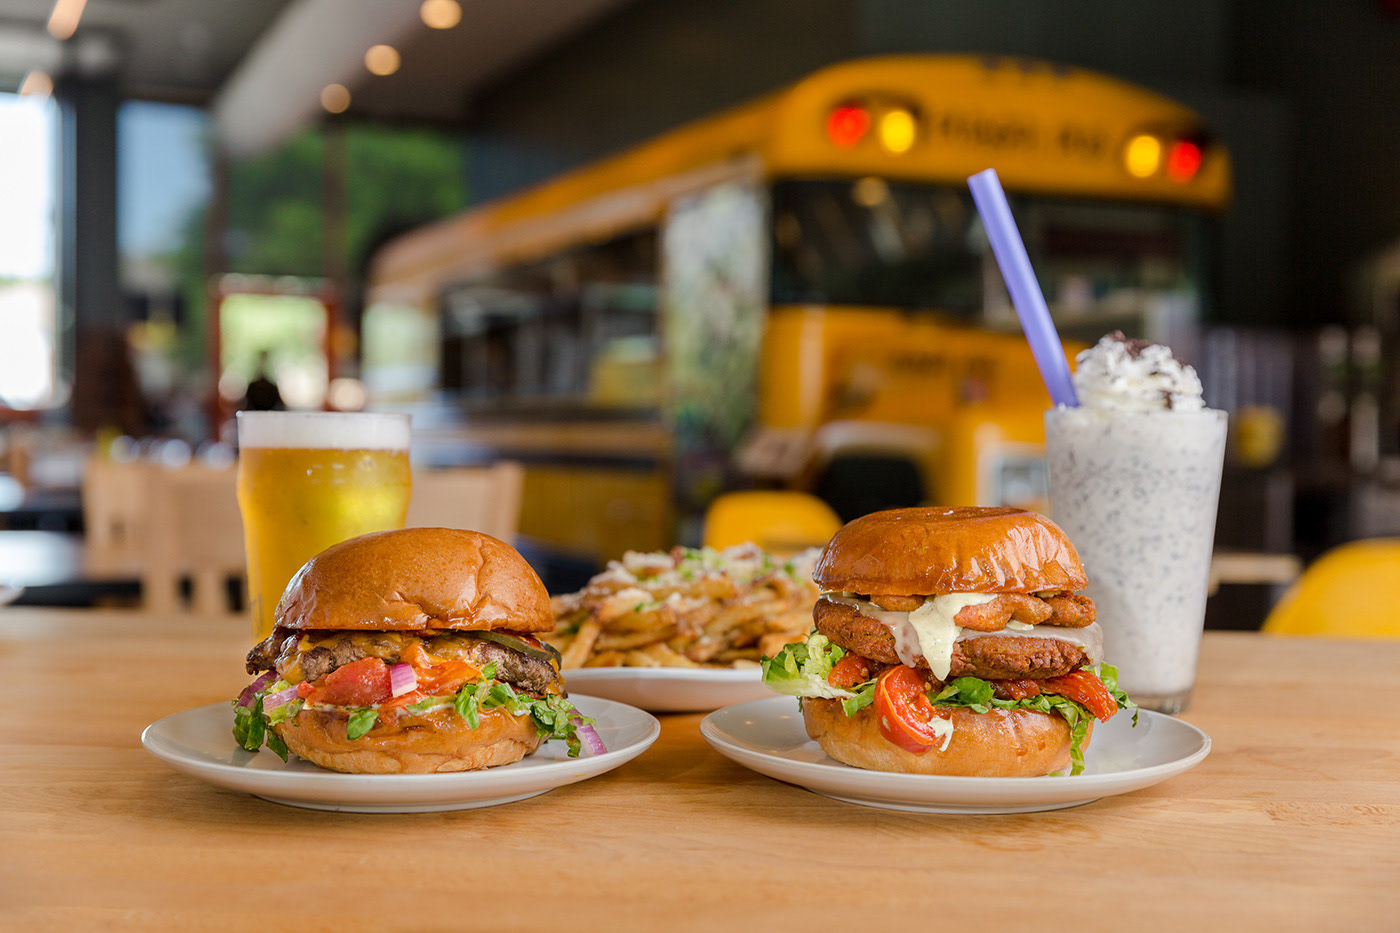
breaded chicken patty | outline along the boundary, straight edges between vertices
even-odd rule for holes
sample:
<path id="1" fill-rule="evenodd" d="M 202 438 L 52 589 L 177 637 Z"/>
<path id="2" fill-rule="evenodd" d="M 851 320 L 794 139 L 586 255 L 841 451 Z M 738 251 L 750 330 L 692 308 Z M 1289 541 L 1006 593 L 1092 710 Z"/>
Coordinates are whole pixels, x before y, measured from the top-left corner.
<path id="1" fill-rule="evenodd" d="M 957 642 L 953 651 L 949 677 L 972 676 L 989 680 L 1024 678 L 1042 679 L 1066 674 L 1088 663 L 1088 656 L 1083 646 L 1052 638 L 989 635 Z M 822 599 L 815 604 L 814 619 L 817 630 L 834 643 L 856 654 L 884 664 L 900 664 L 894 637 L 888 627 L 848 606 Z M 927 671 L 927 661 L 920 656 L 915 666 Z"/>

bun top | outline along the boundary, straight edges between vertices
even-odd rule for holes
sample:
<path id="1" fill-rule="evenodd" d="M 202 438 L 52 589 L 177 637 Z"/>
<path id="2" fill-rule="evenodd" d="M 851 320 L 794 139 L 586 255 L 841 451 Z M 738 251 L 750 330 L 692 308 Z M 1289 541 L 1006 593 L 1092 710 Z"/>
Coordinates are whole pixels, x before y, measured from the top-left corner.
<path id="1" fill-rule="evenodd" d="M 304 564 L 287 586 L 275 610 L 277 624 L 294 629 L 385 630 L 443 629 L 536 632 L 553 630 L 555 624 L 548 593 L 534 570 L 515 549 L 495 538 L 473 531 L 443 528 L 416 528 L 367 534 L 333 545 Z"/>
<path id="2" fill-rule="evenodd" d="M 824 590 L 866 595 L 939 595 L 949 593 L 1029 593 L 1044 590 L 1079 590 L 1088 585 L 1083 566 L 1071 542 L 1061 528 L 1042 515 L 1017 508 L 901 508 L 873 513 L 850 522 L 837 532 L 824 549 L 814 571 L 815 582 Z"/>

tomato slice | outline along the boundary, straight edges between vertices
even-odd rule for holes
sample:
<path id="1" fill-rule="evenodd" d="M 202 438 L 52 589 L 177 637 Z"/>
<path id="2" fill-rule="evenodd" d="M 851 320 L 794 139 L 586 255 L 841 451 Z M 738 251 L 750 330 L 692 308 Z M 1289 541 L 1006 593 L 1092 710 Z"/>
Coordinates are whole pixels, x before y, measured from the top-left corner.
<path id="1" fill-rule="evenodd" d="M 1077 702 L 1088 708 L 1099 721 L 1106 721 L 1118 711 L 1117 702 L 1098 676 L 1087 670 L 1079 670 L 1066 675 L 1046 679 L 1041 682 L 1043 691 L 1059 694 Z"/>
<path id="2" fill-rule="evenodd" d="M 871 663 L 865 658 L 852 654 L 848 654 L 836 663 L 828 676 L 828 684 L 840 688 L 848 688 L 869 681 L 871 673 Z"/>
<path id="3" fill-rule="evenodd" d="M 881 674 L 876 683 L 874 705 L 880 721 L 882 735 L 891 742 L 909 751 L 921 754 L 944 742 L 947 730 L 935 728 L 935 719 L 951 720 L 952 714 L 950 710 L 933 706 L 927 697 L 925 680 L 915 669 L 897 664 Z"/>
<path id="4" fill-rule="evenodd" d="M 374 706 L 388 699 L 391 695 L 390 679 L 387 665 L 379 658 L 367 657 L 342 665 L 324 676 L 314 684 L 306 699 L 319 703 L 344 706 Z"/>
<path id="5" fill-rule="evenodd" d="M 1033 679 L 1020 678 L 1016 679 L 997 680 L 991 681 L 998 697 L 1002 699 L 1019 700 L 1038 695 L 1042 692 L 1040 683 Z"/>

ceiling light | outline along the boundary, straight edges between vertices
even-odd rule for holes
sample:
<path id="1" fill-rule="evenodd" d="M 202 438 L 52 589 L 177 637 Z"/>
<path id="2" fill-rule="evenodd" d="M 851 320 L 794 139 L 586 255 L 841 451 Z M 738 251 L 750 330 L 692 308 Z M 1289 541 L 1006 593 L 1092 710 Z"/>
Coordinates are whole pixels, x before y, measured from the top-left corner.
<path id="1" fill-rule="evenodd" d="M 852 186 L 851 196 L 855 203 L 865 208 L 875 208 L 889 199 L 890 191 L 887 182 L 883 178 L 876 176 L 868 176 L 859 179 Z"/>
<path id="2" fill-rule="evenodd" d="M 351 100 L 351 93 L 344 85 L 333 83 L 324 88 L 320 96 L 320 102 L 326 111 L 333 114 L 343 113 L 349 107 Z"/>
<path id="3" fill-rule="evenodd" d="M 86 0 L 56 0 L 47 24 L 47 30 L 55 38 L 61 40 L 67 40 L 75 33 L 86 4 Z"/>
<path id="4" fill-rule="evenodd" d="M 394 74 L 399 68 L 401 63 L 401 56 L 395 48 L 386 44 L 377 44 L 368 49 L 364 59 L 366 68 L 372 73 L 379 76 L 386 76 Z"/>
<path id="5" fill-rule="evenodd" d="M 449 29 L 455 26 L 460 22 L 462 15 L 462 10 L 457 0 L 424 0 L 420 7 L 420 17 L 425 24 L 434 29 Z"/>
<path id="6" fill-rule="evenodd" d="M 18 90 L 20 96 L 31 96 L 46 97 L 51 95 L 53 91 L 53 81 L 49 74 L 41 70 L 36 69 L 29 72 L 25 77 Z"/>

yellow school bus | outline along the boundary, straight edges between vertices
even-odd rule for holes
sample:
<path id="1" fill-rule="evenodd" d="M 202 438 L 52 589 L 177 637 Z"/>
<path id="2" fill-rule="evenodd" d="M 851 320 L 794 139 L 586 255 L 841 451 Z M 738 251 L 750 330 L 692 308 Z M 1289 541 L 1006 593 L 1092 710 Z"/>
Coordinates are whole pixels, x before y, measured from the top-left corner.
<path id="1" fill-rule="evenodd" d="M 955 503 L 1035 502 L 1043 493 L 1040 415 L 1048 403 L 966 189 L 966 176 L 993 166 L 1002 178 L 1068 350 L 1115 328 L 1163 340 L 1194 326 L 1209 305 L 1214 224 L 1230 197 L 1230 159 L 1196 114 L 1162 96 L 1109 77 L 1025 59 L 919 55 L 875 58 L 832 66 L 771 95 L 693 124 L 510 197 L 407 233 L 380 250 L 371 267 L 363 334 L 364 378 L 378 404 L 416 407 L 427 459 L 446 464 L 511 456 L 528 465 L 522 532 L 598 559 L 693 538 L 702 509 L 718 492 L 741 485 L 786 485 L 815 490 L 844 515 L 921 500 Z"/>

